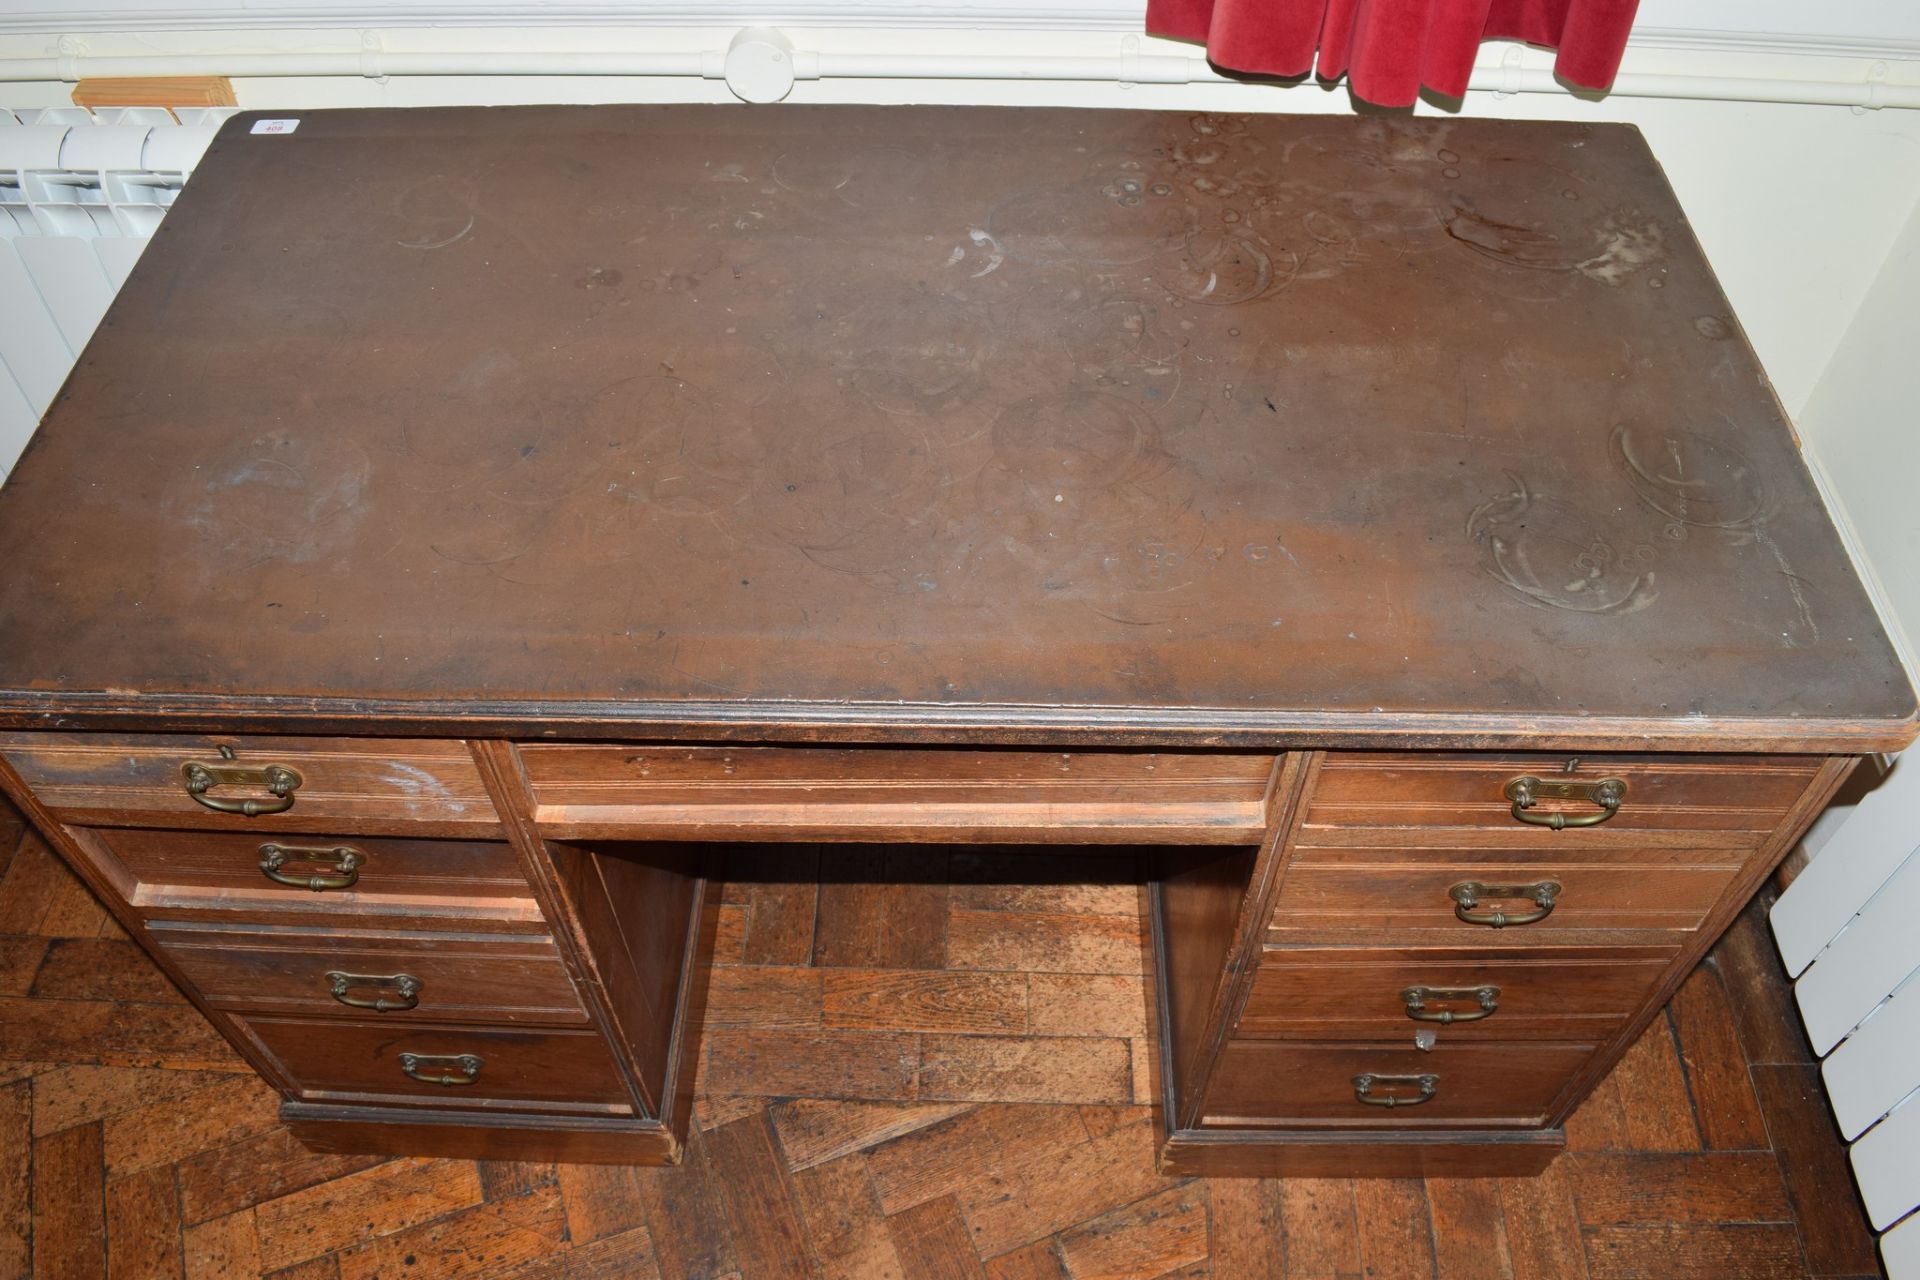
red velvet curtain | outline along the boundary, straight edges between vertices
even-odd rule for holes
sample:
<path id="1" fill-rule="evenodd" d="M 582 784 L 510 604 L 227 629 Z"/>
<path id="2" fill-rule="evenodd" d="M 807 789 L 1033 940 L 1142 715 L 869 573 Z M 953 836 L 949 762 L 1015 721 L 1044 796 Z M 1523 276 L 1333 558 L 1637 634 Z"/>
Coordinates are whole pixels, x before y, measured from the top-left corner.
<path id="1" fill-rule="evenodd" d="M 1574 84 L 1599 89 L 1612 83 L 1639 0 L 1148 0 L 1147 30 L 1152 34 L 1205 43 L 1210 61 L 1226 70 L 1298 78 L 1311 71 L 1331 80 L 1346 74 L 1356 96 L 1387 107 L 1411 105 L 1422 86 L 1455 98 L 1465 92 L 1479 42 L 1488 39 L 1514 39 L 1558 49 L 1557 74 Z"/>

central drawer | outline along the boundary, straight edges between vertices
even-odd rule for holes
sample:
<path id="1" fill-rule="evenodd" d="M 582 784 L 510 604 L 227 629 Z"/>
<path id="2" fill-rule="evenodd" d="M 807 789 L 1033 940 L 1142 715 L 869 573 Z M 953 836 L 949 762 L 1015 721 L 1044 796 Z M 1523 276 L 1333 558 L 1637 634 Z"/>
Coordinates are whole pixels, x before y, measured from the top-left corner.
<path id="1" fill-rule="evenodd" d="M 519 748 L 535 801 L 534 818 L 544 834 L 560 839 L 809 840 L 996 843 L 1257 844 L 1265 831 L 1267 795 L 1277 762 L 1274 754 L 1119 751 L 1051 752 L 1000 750 L 797 747 L 709 747 L 536 743 Z"/>

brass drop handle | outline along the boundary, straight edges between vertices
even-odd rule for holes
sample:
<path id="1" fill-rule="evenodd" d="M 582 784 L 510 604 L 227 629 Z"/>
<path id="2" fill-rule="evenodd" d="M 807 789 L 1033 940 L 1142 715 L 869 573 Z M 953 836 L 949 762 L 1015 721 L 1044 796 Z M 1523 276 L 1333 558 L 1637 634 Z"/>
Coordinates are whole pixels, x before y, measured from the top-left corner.
<path id="1" fill-rule="evenodd" d="M 284 845 L 270 842 L 260 845 L 260 870 L 271 880 L 290 887 L 305 888 L 316 892 L 350 888 L 357 883 L 359 868 L 365 861 L 365 853 L 350 846 L 317 847 Z M 331 873 L 314 873 L 303 875 L 282 871 L 289 860 L 324 862 L 330 860 L 334 863 Z"/>
<path id="2" fill-rule="evenodd" d="M 1475 988 L 1434 988 L 1415 986 L 1404 989 L 1401 993 L 1409 1019 L 1446 1025 L 1482 1020 L 1498 1010 L 1499 987 L 1489 985 Z M 1474 1002 L 1478 1008 L 1463 1010 L 1427 1008 L 1429 1001 Z"/>
<path id="3" fill-rule="evenodd" d="M 1517 821 L 1554 830 L 1596 826 L 1609 820 L 1617 814 L 1629 788 L 1623 779 L 1612 777 L 1592 782 L 1541 779 L 1531 775 L 1523 775 L 1508 781 L 1502 793 L 1511 803 L 1510 813 Z M 1574 816 L 1559 810 L 1543 813 L 1529 812 L 1540 798 L 1588 801 L 1599 807 L 1596 812 Z"/>
<path id="4" fill-rule="evenodd" d="M 1369 1073 L 1355 1076 L 1352 1081 L 1356 1100 L 1365 1104 L 1390 1108 L 1420 1105 L 1431 1100 L 1436 1095 L 1439 1077 L 1433 1074 L 1411 1075 L 1380 1075 Z M 1410 1086 L 1418 1090 L 1416 1094 L 1375 1092 L 1377 1086 L 1397 1087 Z"/>
<path id="5" fill-rule="evenodd" d="M 423 986 L 421 979 L 409 974 L 400 974 L 388 976 L 351 974 L 339 971 L 329 971 L 325 975 L 331 997 L 343 1005 L 381 1012 L 416 1009 Z M 352 993 L 357 987 L 392 992 L 393 998 L 383 995 L 372 997 Z"/>
<path id="6" fill-rule="evenodd" d="M 476 1054 L 446 1055 L 433 1056 L 404 1052 L 397 1058 L 402 1071 L 409 1077 L 420 1082 L 450 1087 L 467 1086 L 475 1084 L 484 1061 Z M 450 1067 L 455 1069 L 435 1071 L 435 1068 Z"/>
<path id="7" fill-rule="evenodd" d="M 212 763 L 190 761 L 182 764 L 181 770 L 187 795 L 201 806 L 218 812 L 239 814 L 248 817 L 285 812 L 294 805 L 294 793 L 304 781 L 298 772 L 284 765 L 246 766 L 230 763 L 231 748 L 222 748 L 223 761 Z M 212 789 L 221 786 L 251 787 L 268 791 L 270 798 L 249 797 L 235 798 L 210 794 Z"/>
<path id="8" fill-rule="evenodd" d="M 1454 884 L 1449 890 L 1449 896 L 1455 903 L 1455 915 L 1464 922 L 1494 928 L 1533 924 L 1547 918 L 1555 908 L 1562 887 L 1558 882 L 1547 881 L 1518 885 L 1493 885 L 1475 881 Z M 1527 899 L 1535 903 L 1538 910 L 1513 916 L 1497 908 L 1485 911 L 1476 911 L 1481 902 L 1489 899 Z"/>

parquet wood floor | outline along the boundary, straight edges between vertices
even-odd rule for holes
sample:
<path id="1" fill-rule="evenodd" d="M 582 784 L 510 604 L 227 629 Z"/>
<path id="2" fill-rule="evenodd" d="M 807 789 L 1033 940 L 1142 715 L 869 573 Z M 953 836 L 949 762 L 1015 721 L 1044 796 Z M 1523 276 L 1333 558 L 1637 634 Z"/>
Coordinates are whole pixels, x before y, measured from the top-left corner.
<path id="1" fill-rule="evenodd" d="M 43 845 L 0 814 L 0 1277 L 367 1279 L 373 1277 L 634 1278 L 887 1277 L 1383 1280 L 1749 1280 L 1877 1275 L 1876 1255 L 1761 915 L 1752 909 L 1576 1117 L 1567 1154 L 1535 1180 L 1177 1180 L 1154 1173 L 1139 897 L 1131 866 L 1099 858 L 1008 861 L 986 853 L 835 849 L 748 860 L 727 893 L 690 1162 L 669 1170 L 314 1156 L 291 1141 L 276 1121 L 275 1101 Z"/>

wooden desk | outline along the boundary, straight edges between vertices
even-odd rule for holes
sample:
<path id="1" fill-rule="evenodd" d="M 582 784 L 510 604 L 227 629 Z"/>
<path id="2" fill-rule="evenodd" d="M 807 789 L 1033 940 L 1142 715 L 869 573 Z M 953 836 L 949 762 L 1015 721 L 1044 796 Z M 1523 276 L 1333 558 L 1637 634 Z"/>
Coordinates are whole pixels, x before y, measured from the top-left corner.
<path id="1" fill-rule="evenodd" d="M 1519 1172 L 1552 1156 L 1561 1120 L 1659 1006 L 1842 780 L 1856 754 L 1909 742 L 1915 703 L 1743 336 L 1644 144 L 1628 127 L 975 109 L 589 107 L 311 113 L 278 135 L 230 121 L 139 265 L 0 498 L 0 776 L 37 825 L 286 1099 L 287 1120 L 323 1148 L 670 1161 L 685 1127 L 720 846 L 749 840 L 1149 845 L 1168 1168 L 1212 1172 Z"/>

